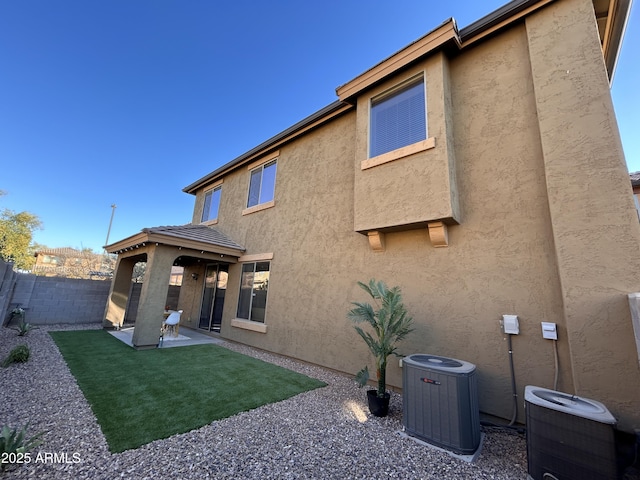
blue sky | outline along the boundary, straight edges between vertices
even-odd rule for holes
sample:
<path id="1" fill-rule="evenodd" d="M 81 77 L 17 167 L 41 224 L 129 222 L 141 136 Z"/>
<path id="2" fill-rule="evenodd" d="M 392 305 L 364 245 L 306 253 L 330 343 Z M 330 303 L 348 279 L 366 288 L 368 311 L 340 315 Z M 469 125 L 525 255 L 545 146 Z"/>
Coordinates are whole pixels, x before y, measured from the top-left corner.
<path id="1" fill-rule="evenodd" d="M 453 16 L 461 29 L 504 4 L 505 0 L 450 0 L 446 3 L 421 0 L 368 1 L 342 0 L 305 1 L 127 0 L 93 1 L 79 0 L 15 0 L 0 2 L 0 188 L 9 194 L 0 198 L 0 207 L 37 214 L 45 227 L 34 236 L 36 242 L 52 247 L 89 247 L 99 252 L 106 239 L 112 204 L 117 204 L 109 243 L 139 232 L 144 227 L 190 223 L 194 197 L 182 192 L 182 188 L 335 100 L 335 89 Z M 629 170 L 640 170 L 640 136 L 637 131 L 640 102 L 639 85 L 640 15 L 636 1 L 632 11 L 612 91 Z"/>

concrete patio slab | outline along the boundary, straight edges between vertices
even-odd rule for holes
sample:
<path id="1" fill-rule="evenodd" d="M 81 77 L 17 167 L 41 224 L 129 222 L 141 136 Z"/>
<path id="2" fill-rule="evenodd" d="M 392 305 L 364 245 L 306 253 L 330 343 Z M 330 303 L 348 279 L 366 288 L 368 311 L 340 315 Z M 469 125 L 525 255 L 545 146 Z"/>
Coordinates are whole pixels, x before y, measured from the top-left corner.
<path id="1" fill-rule="evenodd" d="M 158 348 L 166 348 L 204 344 L 221 344 L 225 342 L 222 340 L 182 326 L 179 331 L 179 335 L 176 337 L 170 334 L 164 336 L 162 342 L 159 341 Z M 132 342 L 134 327 L 128 327 L 118 330 L 111 330 L 109 333 L 129 346 L 133 347 Z"/>

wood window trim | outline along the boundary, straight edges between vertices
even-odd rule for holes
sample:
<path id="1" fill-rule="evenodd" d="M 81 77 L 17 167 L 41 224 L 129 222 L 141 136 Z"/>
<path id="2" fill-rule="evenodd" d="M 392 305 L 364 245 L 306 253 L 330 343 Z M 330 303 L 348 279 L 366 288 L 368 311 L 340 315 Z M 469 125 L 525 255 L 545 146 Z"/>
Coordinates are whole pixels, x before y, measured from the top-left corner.
<path id="1" fill-rule="evenodd" d="M 238 263 L 248 263 L 266 261 L 272 261 L 274 256 L 273 252 L 269 253 L 263 253 L 243 255 L 238 258 Z"/>
<path id="2" fill-rule="evenodd" d="M 419 142 L 385 153 L 384 154 L 361 161 L 361 170 L 365 170 L 371 168 L 387 163 L 424 151 L 435 148 L 435 136 Z"/>
<path id="3" fill-rule="evenodd" d="M 275 206 L 275 202 L 276 201 L 272 200 L 267 202 L 250 207 L 246 208 L 242 211 L 242 216 L 254 213 L 258 211 L 264 210 Z"/>
<path id="4" fill-rule="evenodd" d="M 280 151 L 276 150 L 270 154 L 263 157 L 258 160 L 247 165 L 246 169 L 248 170 L 252 170 L 260 166 L 273 160 L 278 159 L 280 155 Z"/>
<path id="5" fill-rule="evenodd" d="M 265 323 L 252 321 L 247 319 L 233 318 L 231 321 L 231 327 L 238 328 L 255 332 L 260 333 L 267 334 L 267 326 Z"/>

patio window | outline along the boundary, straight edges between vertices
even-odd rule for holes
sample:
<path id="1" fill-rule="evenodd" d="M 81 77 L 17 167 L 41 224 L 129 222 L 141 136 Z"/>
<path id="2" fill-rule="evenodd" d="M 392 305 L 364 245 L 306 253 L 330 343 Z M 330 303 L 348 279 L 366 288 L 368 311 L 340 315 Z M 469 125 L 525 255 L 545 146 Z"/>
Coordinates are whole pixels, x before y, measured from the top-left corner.
<path id="1" fill-rule="evenodd" d="M 221 191 L 221 186 L 219 186 L 207 192 L 206 192 L 205 196 L 203 209 L 202 213 L 201 222 L 205 222 L 212 221 L 217 219 L 220 201 Z"/>
<path id="2" fill-rule="evenodd" d="M 241 284 L 238 305 L 237 318 L 264 323 L 266 307 L 269 278 L 270 262 L 243 263 L 242 269 Z"/>

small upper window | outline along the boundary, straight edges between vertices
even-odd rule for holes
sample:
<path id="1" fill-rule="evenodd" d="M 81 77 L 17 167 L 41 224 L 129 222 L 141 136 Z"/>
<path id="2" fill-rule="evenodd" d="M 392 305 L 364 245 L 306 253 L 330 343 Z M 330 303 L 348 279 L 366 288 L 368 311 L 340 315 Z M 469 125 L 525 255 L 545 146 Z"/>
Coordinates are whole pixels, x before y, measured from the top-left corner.
<path id="1" fill-rule="evenodd" d="M 370 157 L 374 157 L 427 139 L 425 87 L 423 77 L 390 92 L 373 99 L 372 98 L 370 116 Z"/>
<path id="2" fill-rule="evenodd" d="M 275 179 L 277 162 L 275 159 L 274 161 L 265 164 L 253 169 L 250 173 L 250 181 L 247 207 L 251 207 L 274 200 Z"/>
<path id="3" fill-rule="evenodd" d="M 221 186 L 219 186 L 207 192 L 206 191 L 203 208 L 201 222 L 205 222 L 217 219 L 220 201 L 221 191 Z"/>

